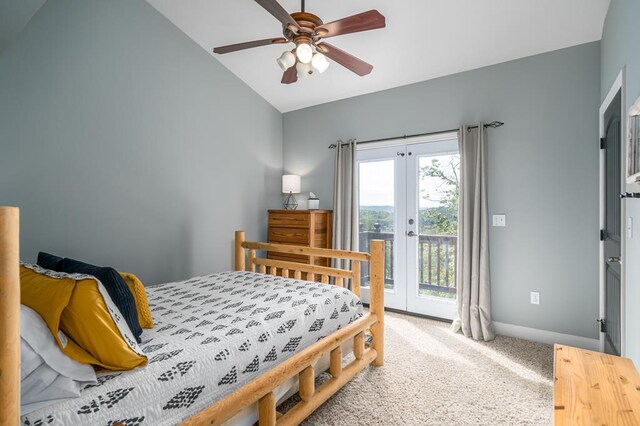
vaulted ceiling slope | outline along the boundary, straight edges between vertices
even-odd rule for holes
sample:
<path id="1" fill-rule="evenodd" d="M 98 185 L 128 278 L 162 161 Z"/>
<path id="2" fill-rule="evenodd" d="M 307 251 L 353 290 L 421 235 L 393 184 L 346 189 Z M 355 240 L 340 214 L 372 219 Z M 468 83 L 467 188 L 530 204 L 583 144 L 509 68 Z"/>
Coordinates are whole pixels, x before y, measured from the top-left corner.
<path id="1" fill-rule="evenodd" d="M 0 53 L 8 47 L 10 43 L 14 40 L 34 15 L 42 6 L 47 0 L 0 0 Z"/>
<path id="2" fill-rule="evenodd" d="M 378 9 L 386 18 L 387 28 L 332 38 L 331 43 L 372 64 L 374 68 L 370 75 L 361 78 L 333 62 L 325 73 L 290 85 L 280 84 L 282 72 L 275 61 L 285 49 L 285 45 L 272 45 L 224 55 L 214 55 L 211 50 L 216 46 L 281 36 L 281 24 L 255 2 L 250 0 L 146 0 L 154 7 L 280 111 L 285 112 L 327 102 L 382 90 L 593 41 L 600 40 L 609 0 L 397 0 L 393 1 L 377 0 L 306 0 L 306 9 L 328 22 L 371 9 Z M 280 4 L 290 13 L 301 9 L 299 0 L 280 0 Z"/>
<path id="3" fill-rule="evenodd" d="M 378 91 L 589 42 L 600 40 L 609 0 L 398 0 L 394 1 L 374 0 L 307 0 L 307 11 L 317 15 L 327 22 L 375 8 L 386 17 L 387 28 L 362 33 L 345 35 L 331 39 L 332 44 L 372 64 L 374 68 L 370 75 L 359 77 L 335 63 L 323 74 L 289 85 L 280 84 L 282 73 L 275 61 L 285 49 L 285 45 L 272 45 L 224 55 L 214 55 L 212 47 L 246 41 L 281 36 L 281 25 L 253 0 L 147 0 L 150 4 L 280 111 L 286 112 L 336 100 Z M 46 0 L 1 0 L 0 5 L 0 53 L 13 41 Z M 279 0 L 288 12 L 300 11 L 300 0 Z"/>

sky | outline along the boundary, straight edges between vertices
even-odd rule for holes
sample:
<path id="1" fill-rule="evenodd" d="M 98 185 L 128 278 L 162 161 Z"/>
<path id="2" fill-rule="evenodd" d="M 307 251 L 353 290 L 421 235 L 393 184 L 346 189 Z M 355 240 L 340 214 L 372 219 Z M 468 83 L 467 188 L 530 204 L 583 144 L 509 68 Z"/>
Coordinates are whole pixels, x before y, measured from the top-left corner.
<path id="1" fill-rule="evenodd" d="M 365 206 L 394 206 L 394 159 L 383 160 L 359 163 L 359 191 L 360 205 Z M 444 195 L 440 189 L 443 185 L 439 178 L 421 177 L 419 182 L 420 194 L 420 208 L 423 209 L 438 206 L 438 200 Z M 433 158 L 438 158 L 442 164 L 447 164 L 451 156 L 448 155 L 434 157 L 430 156 L 423 156 L 419 157 L 420 167 L 430 164 Z M 430 200 L 424 198 L 428 192 Z"/>

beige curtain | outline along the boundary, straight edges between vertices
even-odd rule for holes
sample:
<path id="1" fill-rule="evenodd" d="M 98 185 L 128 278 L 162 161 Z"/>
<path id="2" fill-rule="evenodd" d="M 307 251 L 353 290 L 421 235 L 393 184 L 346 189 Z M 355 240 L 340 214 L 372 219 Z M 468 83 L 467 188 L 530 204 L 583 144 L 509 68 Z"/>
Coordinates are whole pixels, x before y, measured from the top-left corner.
<path id="1" fill-rule="evenodd" d="M 496 338 L 491 316 L 491 291 L 489 253 L 489 227 L 487 191 L 487 177 L 488 151 L 486 131 L 482 122 L 475 128 L 461 127 L 459 137 L 459 146 L 461 157 L 460 175 L 458 250 L 457 281 L 457 301 L 458 317 L 451 326 L 454 331 L 462 330 L 463 334 L 474 339 L 488 341 Z"/>
<path id="2" fill-rule="evenodd" d="M 346 144 L 339 140 L 335 149 L 334 187 L 333 202 L 333 248 L 345 250 L 353 250 L 357 247 L 358 231 L 357 215 L 356 184 L 356 144 L 355 140 L 349 140 Z M 345 260 L 334 259 L 332 263 L 332 267 L 343 268 L 350 268 L 349 262 Z"/>

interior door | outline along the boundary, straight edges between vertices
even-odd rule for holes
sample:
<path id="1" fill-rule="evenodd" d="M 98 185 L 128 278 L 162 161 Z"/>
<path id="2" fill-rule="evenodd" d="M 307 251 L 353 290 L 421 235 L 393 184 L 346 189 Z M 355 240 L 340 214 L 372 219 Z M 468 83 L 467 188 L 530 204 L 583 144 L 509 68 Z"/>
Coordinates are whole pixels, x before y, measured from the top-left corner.
<path id="1" fill-rule="evenodd" d="M 619 92 L 604 113 L 605 135 L 604 145 L 605 161 L 605 182 L 604 189 L 605 211 L 605 227 L 603 231 L 605 272 L 604 282 L 605 288 L 604 294 L 605 298 L 604 327 L 600 330 L 604 332 L 604 345 L 605 353 L 620 355 L 621 351 L 621 235 L 621 201 L 620 197 L 622 176 L 621 157 L 621 92 Z"/>
<path id="2" fill-rule="evenodd" d="M 446 319 L 454 319 L 456 308 L 457 227 L 459 158 L 456 133 L 444 138 L 423 143 L 399 144 L 389 147 L 359 149 L 357 157 L 357 173 L 359 232 L 359 251 L 369 251 L 371 239 L 385 240 L 385 307 Z M 362 274 L 362 298 L 365 303 L 369 301 L 368 274 L 364 268 Z"/>

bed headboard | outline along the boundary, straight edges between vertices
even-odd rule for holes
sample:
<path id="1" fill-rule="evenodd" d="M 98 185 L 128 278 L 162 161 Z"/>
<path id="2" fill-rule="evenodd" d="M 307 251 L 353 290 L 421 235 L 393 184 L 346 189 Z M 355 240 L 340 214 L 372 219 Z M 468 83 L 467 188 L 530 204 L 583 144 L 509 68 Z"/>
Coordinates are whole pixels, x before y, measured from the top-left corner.
<path id="1" fill-rule="evenodd" d="M 19 209 L 15 207 L 6 207 L 0 206 L 0 361 L 0 401 L 2 401 L 2 408 L 0 412 L 0 426 L 13 426 L 18 424 L 20 408 L 20 384 L 19 380 L 20 362 L 20 294 L 19 271 Z"/>
<path id="2" fill-rule="evenodd" d="M 240 271 L 248 270 L 252 272 L 268 273 L 274 276 L 279 269 L 283 277 L 301 279 L 302 273 L 306 273 L 308 281 L 313 281 L 318 277 L 322 283 L 328 284 L 332 277 L 336 285 L 343 288 L 348 280 L 352 280 L 351 291 L 360 298 L 361 272 L 362 262 L 370 262 L 371 257 L 369 253 L 332 249 L 318 248 L 273 243 L 253 242 L 245 241 L 245 231 L 235 231 L 235 270 Z M 307 264 L 256 257 L 256 251 L 264 251 L 306 256 L 310 256 L 310 263 Z M 313 261 L 314 257 L 320 257 L 350 261 L 350 268 L 336 268 L 315 265 Z M 248 250 L 248 264 L 244 250 Z M 372 245 L 372 252 L 376 248 Z"/>

